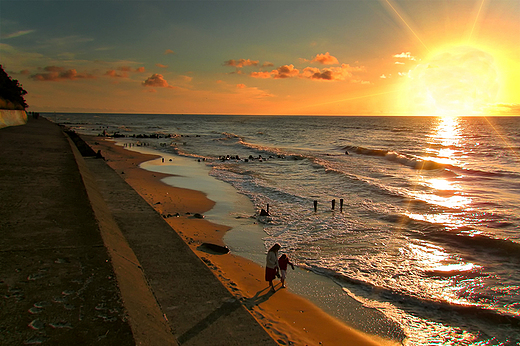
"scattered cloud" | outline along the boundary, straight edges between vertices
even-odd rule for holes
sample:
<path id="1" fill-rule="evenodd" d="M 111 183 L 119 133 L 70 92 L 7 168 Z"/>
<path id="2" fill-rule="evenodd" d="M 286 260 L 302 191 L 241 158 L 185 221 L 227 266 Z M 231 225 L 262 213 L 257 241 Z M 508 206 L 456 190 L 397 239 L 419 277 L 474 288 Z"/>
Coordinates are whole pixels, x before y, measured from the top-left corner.
<path id="1" fill-rule="evenodd" d="M 317 63 L 325 65 L 328 65 L 339 64 L 339 62 L 337 58 L 333 56 L 331 56 L 329 52 L 324 53 L 326 54 L 317 54 L 315 58 L 310 61 L 313 63 Z"/>
<path id="2" fill-rule="evenodd" d="M 156 87 L 171 88 L 175 88 L 175 87 L 168 84 L 168 83 L 161 74 L 154 74 L 148 78 L 143 82 L 142 83 L 143 86 L 148 87 Z"/>
<path id="3" fill-rule="evenodd" d="M 299 70 L 294 67 L 294 65 L 290 64 L 292 65 L 284 65 L 279 67 L 275 70 L 273 70 L 270 72 L 252 72 L 249 76 L 256 78 L 267 78 L 282 79 L 286 78 L 297 77 L 299 74 Z"/>
<path id="4" fill-rule="evenodd" d="M 244 84 L 237 84 L 237 88 L 240 89 L 245 89 L 246 87 L 246 85 Z"/>
<path id="5" fill-rule="evenodd" d="M 117 73 L 116 70 L 109 70 L 104 74 L 111 77 L 118 78 L 128 78 L 128 74 L 127 72 Z"/>
<path id="6" fill-rule="evenodd" d="M 230 66 L 234 67 L 241 68 L 245 66 L 258 66 L 259 62 L 258 60 L 245 59 L 241 59 L 237 60 L 232 59 L 224 62 L 224 66 Z"/>
<path id="7" fill-rule="evenodd" d="M 175 54 L 176 54 L 174 51 L 170 49 L 166 49 L 164 53 L 164 55 Z"/>
<path id="8" fill-rule="evenodd" d="M 412 56 L 410 52 L 401 52 L 403 53 L 393 55 L 394 58 L 408 59 L 409 60 L 415 61 L 417 59 L 413 56 Z"/>
<path id="9" fill-rule="evenodd" d="M 43 68 L 44 72 L 31 75 L 30 78 L 36 81 L 54 81 L 67 80 L 88 79 L 92 79 L 96 77 L 92 74 L 86 73 L 79 73 L 74 69 L 65 69 L 64 67 L 52 66 L 48 66 Z"/>
<path id="10" fill-rule="evenodd" d="M 292 65 L 285 65 L 281 66 L 276 70 L 272 71 L 273 73 L 273 77 L 276 78 L 288 78 L 298 76 L 299 72 L 299 70 L 294 67 L 294 65 L 290 64 Z"/>
<path id="11" fill-rule="evenodd" d="M 168 68 L 168 65 L 165 65 L 158 63 L 154 65 L 158 66 L 156 67 L 164 68 Z"/>
<path id="12" fill-rule="evenodd" d="M 106 72 L 105 75 L 116 78 L 127 78 L 129 77 L 129 73 L 135 72 L 136 73 L 140 73 L 145 72 L 145 68 L 143 67 L 133 68 L 129 66 L 125 65 L 124 65 L 122 66 L 121 66 L 116 69 L 111 69 Z M 119 72 L 116 71 L 121 71 Z"/>
<path id="13" fill-rule="evenodd" d="M 254 78 L 267 79 L 272 77 L 271 72 L 253 72 L 249 75 Z"/>
<path id="14" fill-rule="evenodd" d="M 341 80 L 348 80 L 356 82 L 358 81 L 353 78 L 353 72 L 363 72 L 366 70 L 362 67 L 353 67 L 348 64 L 343 64 L 338 67 L 333 67 L 321 69 L 314 67 L 307 67 L 300 71 L 300 70 L 291 64 L 281 66 L 275 70 L 269 72 L 265 71 L 252 72 L 250 76 L 254 78 L 266 79 L 271 78 L 276 79 L 291 78 L 296 77 L 314 80 L 336 81 Z"/>
<path id="15" fill-rule="evenodd" d="M 23 31 L 18 31 L 10 34 L 2 35 L 1 38 L 4 39 L 9 39 L 18 37 L 26 35 L 31 33 L 35 31 L 36 30 L 21 30 Z"/>

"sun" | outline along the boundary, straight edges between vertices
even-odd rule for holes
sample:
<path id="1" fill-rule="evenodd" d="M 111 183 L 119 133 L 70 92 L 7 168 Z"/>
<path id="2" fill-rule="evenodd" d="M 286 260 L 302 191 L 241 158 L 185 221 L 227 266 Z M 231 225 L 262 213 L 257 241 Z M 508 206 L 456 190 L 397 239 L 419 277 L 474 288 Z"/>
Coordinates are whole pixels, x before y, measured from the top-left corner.
<path id="1" fill-rule="evenodd" d="M 417 65 L 410 73 L 410 95 L 409 100 L 416 113 L 435 115 L 475 115 L 482 114 L 483 109 L 494 102 L 499 88 L 497 69 L 492 55 L 480 49 L 469 46 L 455 46 L 435 53 Z"/>

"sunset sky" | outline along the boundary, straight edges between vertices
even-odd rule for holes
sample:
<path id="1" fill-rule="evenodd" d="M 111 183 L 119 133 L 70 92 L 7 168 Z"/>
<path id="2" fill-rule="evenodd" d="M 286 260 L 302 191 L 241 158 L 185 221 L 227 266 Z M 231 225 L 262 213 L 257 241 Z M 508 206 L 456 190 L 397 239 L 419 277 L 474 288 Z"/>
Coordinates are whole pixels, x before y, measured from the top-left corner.
<path id="1" fill-rule="evenodd" d="M 520 114 L 520 0 L 428 0 L 398 1 L 394 0 L 278 1 L 11 1 L 0 0 L 0 62 L 8 74 L 23 85 L 30 111 L 51 112 L 175 113 L 232 114 L 367 114 L 371 115 L 432 114 Z"/>

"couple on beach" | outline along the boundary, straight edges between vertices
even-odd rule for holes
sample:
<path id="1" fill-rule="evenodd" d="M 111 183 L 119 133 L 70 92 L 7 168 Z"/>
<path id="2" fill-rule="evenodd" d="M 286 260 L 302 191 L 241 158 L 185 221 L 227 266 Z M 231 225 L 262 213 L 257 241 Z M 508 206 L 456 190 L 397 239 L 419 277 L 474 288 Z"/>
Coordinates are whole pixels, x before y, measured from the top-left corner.
<path id="1" fill-rule="evenodd" d="M 278 256 L 278 250 L 282 247 L 278 244 L 274 244 L 269 250 L 267 254 L 266 263 L 265 280 L 268 281 L 272 291 L 274 292 L 275 290 L 273 283 L 274 277 L 280 277 L 282 286 L 280 287 L 285 288 L 285 282 L 287 267 L 290 264 L 294 271 L 294 265 L 290 261 L 287 255 L 283 254 L 279 259 Z"/>

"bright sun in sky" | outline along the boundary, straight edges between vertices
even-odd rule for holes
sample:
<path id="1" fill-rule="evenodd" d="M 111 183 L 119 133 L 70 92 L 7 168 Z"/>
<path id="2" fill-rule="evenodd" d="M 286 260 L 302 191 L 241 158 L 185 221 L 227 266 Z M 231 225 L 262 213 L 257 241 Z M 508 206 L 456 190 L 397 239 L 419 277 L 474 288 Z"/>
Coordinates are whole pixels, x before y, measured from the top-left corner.
<path id="1" fill-rule="evenodd" d="M 497 68 L 491 55 L 481 50 L 468 46 L 460 46 L 444 50 L 421 62 L 410 73 L 410 80 L 412 101 L 415 105 L 419 113 L 438 115 L 466 115 L 481 114 L 483 108 L 495 101 L 499 87 Z"/>
<path id="2" fill-rule="evenodd" d="M 332 1 L 297 0 L 293 1 L 228 1 L 221 0 L 203 1 L 56 1 L 20 1 L 0 1 L 0 63 L 8 74 L 19 81 L 27 92 L 26 99 L 30 111 L 51 112 L 202 114 L 388 115 L 520 115 L 520 0 L 392 0 Z"/>

